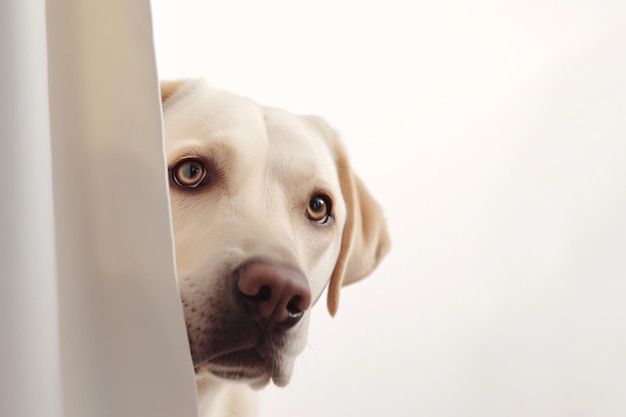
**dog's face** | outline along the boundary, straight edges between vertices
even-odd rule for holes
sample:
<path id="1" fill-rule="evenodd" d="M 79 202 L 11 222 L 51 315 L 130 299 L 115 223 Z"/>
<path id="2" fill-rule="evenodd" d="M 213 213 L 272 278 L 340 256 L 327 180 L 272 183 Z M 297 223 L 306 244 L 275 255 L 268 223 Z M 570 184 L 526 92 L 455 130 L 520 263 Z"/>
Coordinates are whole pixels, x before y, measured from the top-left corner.
<path id="1" fill-rule="evenodd" d="M 328 300 L 332 314 L 336 309 L 339 287 L 361 278 L 372 270 L 388 248 L 388 239 L 379 208 L 351 173 L 332 130 L 318 118 L 297 116 L 281 110 L 263 107 L 248 99 L 210 88 L 204 81 L 162 83 L 165 137 L 178 276 L 191 350 L 197 377 L 244 381 L 254 386 L 263 386 L 271 380 L 281 386 L 288 383 L 295 358 L 305 347 L 310 309 L 333 277 Z"/>

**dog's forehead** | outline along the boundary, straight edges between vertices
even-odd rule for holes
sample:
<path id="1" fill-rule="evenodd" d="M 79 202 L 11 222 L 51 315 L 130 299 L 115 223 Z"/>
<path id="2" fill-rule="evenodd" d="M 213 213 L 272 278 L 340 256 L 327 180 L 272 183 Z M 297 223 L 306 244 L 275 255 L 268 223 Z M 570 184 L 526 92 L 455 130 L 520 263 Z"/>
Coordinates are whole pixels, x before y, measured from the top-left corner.
<path id="1" fill-rule="evenodd" d="M 277 108 L 264 107 L 264 120 L 271 152 L 276 158 L 286 158 L 294 163 L 307 162 L 318 164 L 327 164 L 332 163 L 333 158 L 329 147 L 320 130 L 305 116 L 299 116 Z"/>
<path id="2" fill-rule="evenodd" d="M 266 142 L 266 134 L 264 125 L 262 108 L 254 101 L 229 92 L 213 89 L 201 80 L 191 82 L 186 85 L 170 100 L 164 103 L 166 147 L 174 148 L 179 145 L 178 141 L 194 140 L 200 142 L 213 142 L 217 141 L 228 142 L 230 146 L 242 148 L 257 148 Z"/>
<path id="3" fill-rule="evenodd" d="M 166 148 L 171 152 L 190 145 L 202 147 L 208 144 L 212 150 L 218 143 L 222 149 L 229 148 L 241 163 L 252 169 L 259 165 L 260 159 L 266 159 L 277 170 L 287 175 L 310 173 L 320 173 L 327 177 L 334 174 L 334 158 L 323 133 L 309 117 L 296 115 L 281 109 L 263 106 L 252 100 L 227 91 L 217 90 L 202 81 L 188 83 L 171 101 L 165 103 L 164 109 L 165 117 Z"/>

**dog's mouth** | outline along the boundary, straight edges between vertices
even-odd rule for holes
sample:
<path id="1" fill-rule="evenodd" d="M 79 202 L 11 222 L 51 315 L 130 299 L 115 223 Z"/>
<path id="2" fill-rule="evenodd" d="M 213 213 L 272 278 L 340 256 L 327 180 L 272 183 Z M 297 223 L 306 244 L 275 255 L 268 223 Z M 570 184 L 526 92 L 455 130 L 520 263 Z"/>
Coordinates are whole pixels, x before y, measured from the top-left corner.
<path id="1" fill-rule="evenodd" d="M 265 357 L 258 351 L 256 347 L 252 347 L 221 354 L 195 366 L 196 375 L 200 377 L 207 372 L 219 378 L 247 383 L 254 388 L 261 388 L 269 383 L 270 379 L 278 386 L 283 386 L 287 385 L 291 377 L 293 365 L 289 360 L 279 360 L 273 355 Z"/>

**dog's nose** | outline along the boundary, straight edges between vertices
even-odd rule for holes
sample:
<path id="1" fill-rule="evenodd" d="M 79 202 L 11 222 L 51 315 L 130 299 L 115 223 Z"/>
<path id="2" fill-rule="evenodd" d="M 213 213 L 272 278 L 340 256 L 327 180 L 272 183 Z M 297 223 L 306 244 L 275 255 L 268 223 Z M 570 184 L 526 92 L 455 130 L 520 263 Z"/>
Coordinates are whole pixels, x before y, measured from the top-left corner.
<path id="1" fill-rule="evenodd" d="M 263 326 L 289 328 L 295 325 L 302 317 L 311 304 L 311 294 L 306 277 L 299 271 L 282 266 L 262 261 L 253 261 L 242 266 L 238 271 L 236 285 L 236 290 L 244 307 L 251 317 Z"/>

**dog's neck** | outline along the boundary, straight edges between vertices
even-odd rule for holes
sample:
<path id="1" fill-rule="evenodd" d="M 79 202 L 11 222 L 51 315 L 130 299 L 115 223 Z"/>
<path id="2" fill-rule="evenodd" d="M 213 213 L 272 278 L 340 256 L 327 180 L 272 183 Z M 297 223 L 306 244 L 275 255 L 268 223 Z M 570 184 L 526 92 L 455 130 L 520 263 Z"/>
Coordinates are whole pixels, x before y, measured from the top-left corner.
<path id="1" fill-rule="evenodd" d="M 215 379 L 203 379 L 197 381 L 197 389 L 199 417 L 218 417 L 225 416 L 252 417 L 258 415 L 258 399 L 257 392 L 244 384 L 229 383 Z"/>
<path id="2" fill-rule="evenodd" d="M 204 378 L 197 381 L 196 385 L 197 389 L 198 403 L 199 417 L 208 417 L 217 403 L 219 396 L 227 385 L 217 380 Z"/>

